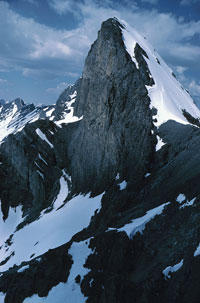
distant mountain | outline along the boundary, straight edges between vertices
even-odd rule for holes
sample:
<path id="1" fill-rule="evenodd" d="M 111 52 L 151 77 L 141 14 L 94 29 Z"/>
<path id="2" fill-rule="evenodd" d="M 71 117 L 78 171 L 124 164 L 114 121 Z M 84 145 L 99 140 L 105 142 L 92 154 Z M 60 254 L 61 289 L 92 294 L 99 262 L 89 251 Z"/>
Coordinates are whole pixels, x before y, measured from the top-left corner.
<path id="1" fill-rule="evenodd" d="M 200 238 L 200 189 L 199 185 L 200 169 L 200 112 L 187 92 L 177 80 L 174 74 L 146 39 L 124 22 L 112 17 L 102 24 L 97 40 L 93 43 L 86 59 L 82 76 L 73 86 L 69 86 L 59 97 L 55 105 L 36 107 L 32 104 L 26 105 L 20 98 L 8 103 L 0 101 L 0 192 L 2 219 L 0 219 L 0 303 L 55 303 L 60 302 L 77 303 L 153 303 L 195 303 L 199 302 Z"/>
<path id="2" fill-rule="evenodd" d="M 0 99 L 0 105 L 6 104 L 4 103 L 7 102 L 3 99 Z"/>

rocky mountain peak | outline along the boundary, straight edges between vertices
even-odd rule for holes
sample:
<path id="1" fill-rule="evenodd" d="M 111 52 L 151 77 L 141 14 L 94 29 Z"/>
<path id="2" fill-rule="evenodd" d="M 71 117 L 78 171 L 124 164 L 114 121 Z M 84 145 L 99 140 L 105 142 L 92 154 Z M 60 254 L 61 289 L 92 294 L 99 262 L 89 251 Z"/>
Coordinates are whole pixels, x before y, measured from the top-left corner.
<path id="1" fill-rule="evenodd" d="M 0 99 L 0 105 L 1 107 L 4 103 L 5 104 L 6 101 L 4 99 Z"/>
<path id="2" fill-rule="evenodd" d="M 130 178 L 135 174 L 139 176 L 144 173 L 147 168 L 144 164 L 149 162 L 153 152 L 153 143 L 155 139 L 149 135 L 153 126 L 150 106 L 150 100 L 145 86 L 146 82 L 145 74 L 146 70 L 138 69 L 127 51 L 123 41 L 122 30 L 123 26 L 115 19 L 109 19 L 103 23 L 97 39 L 93 44 L 86 59 L 84 69 L 74 107 L 76 116 L 83 117 L 78 126 L 69 145 L 69 155 L 73 155 L 70 170 L 75 179 L 80 181 L 78 187 L 84 182 L 88 190 L 91 185 L 91 180 L 96 180 L 94 184 L 94 188 L 99 191 L 114 178 L 117 173 L 123 178 Z M 77 163 L 81 163 L 81 173 L 77 169 Z M 149 147 L 144 149 L 141 154 L 142 145 Z M 146 64 L 144 60 L 141 59 L 141 65 Z M 135 160 L 131 156 L 133 153 L 134 148 Z M 74 149 L 76 145 L 76 151 L 74 156 Z"/>
<path id="3" fill-rule="evenodd" d="M 132 303 L 152 302 L 177 303 L 199 303 L 199 288 L 198 277 L 199 273 L 200 239 L 199 235 L 200 199 L 199 179 L 200 173 L 200 137 L 199 122 L 200 112 L 166 64 L 144 37 L 131 28 L 126 22 L 111 18 L 104 22 L 87 56 L 82 76 L 74 85 L 67 88 L 59 97 L 55 106 L 35 107 L 24 104 L 20 98 L 1 107 L 0 118 L 0 198 L 3 217 L 0 221 L 1 238 L 0 249 L 0 302 L 9 303 L 39 303 L 43 297 L 44 302 L 115 303 L 121 302 Z"/>
<path id="4" fill-rule="evenodd" d="M 25 104 L 23 100 L 19 97 L 10 102 L 16 104 L 18 107 L 19 108 L 23 107 Z"/>

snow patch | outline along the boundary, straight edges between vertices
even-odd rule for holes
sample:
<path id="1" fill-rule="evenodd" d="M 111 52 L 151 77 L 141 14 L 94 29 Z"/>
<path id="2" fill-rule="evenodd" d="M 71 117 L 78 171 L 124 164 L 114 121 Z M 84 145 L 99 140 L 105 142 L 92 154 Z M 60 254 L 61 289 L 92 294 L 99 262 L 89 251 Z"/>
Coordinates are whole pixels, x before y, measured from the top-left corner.
<path id="1" fill-rule="evenodd" d="M 185 199 L 186 201 L 186 196 L 183 194 L 181 193 L 177 196 L 176 201 L 181 204 Z"/>
<path id="2" fill-rule="evenodd" d="M 78 243 L 77 242 L 73 242 L 68 254 L 71 254 L 73 259 L 73 263 L 67 283 L 60 283 L 56 286 L 51 289 L 47 297 L 41 298 L 35 295 L 30 298 L 25 299 L 24 303 L 33 303 L 44 302 L 46 303 L 65 302 L 67 297 L 67 303 L 86 303 L 86 297 L 82 293 L 80 288 L 80 284 L 75 282 L 75 279 L 79 274 L 82 280 L 85 275 L 89 272 L 89 269 L 85 268 L 84 265 L 88 256 L 92 253 L 92 249 L 88 248 L 88 244 L 89 239 Z"/>
<path id="3" fill-rule="evenodd" d="M 125 231 L 129 238 L 133 238 L 136 233 L 139 232 L 142 234 L 143 230 L 144 230 L 147 223 L 154 219 L 155 216 L 162 214 L 162 213 L 164 209 L 170 202 L 168 202 L 146 212 L 147 213 L 143 216 L 135 219 L 130 223 L 127 224 L 121 228 L 118 229 L 119 232 Z"/>
<path id="4" fill-rule="evenodd" d="M 10 256 L 11 252 L 15 253 L 8 261 L 8 262 L 0 267 L 0 271 L 6 271 L 15 264 L 19 265 L 24 261 L 28 261 L 32 258 L 29 257 L 34 254 L 35 257 L 39 256 L 51 249 L 55 248 L 69 241 L 73 235 L 87 227 L 95 211 L 100 209 L 102 194 L 91 199 L 89 195 L 84 196 L 80 195 L 73 198 L 69 201 L 60 209 L 54 208 L 50 213 L 45 213 L 36 221 L 15 232 L 12 239 L 12 244 L 6 251 L 6 247 L 0 250 L 0 261 Z M 55 201 L 56 206 L 61 204 L 66 197 L 65 196 L 63 191 L 67 191 L 67 187 L 64 179 L 61 179 L 61 190 L 56 202 Z M 15 227 L 16 217 L 10 224 Z M 7 232 L 4 238 L 6 241 L 9 235 L 9 234 Z M 62 188 L 65 184 L 66 187 L 62 192 Z M 76 220 L 73 218 L 79 218 Z M 13 233 L 13 228 L 11 230 Z"/>
<path id="5" fill-rule="evenodd" d="M 4 302 L 5 298 L 6 294 L 5 295 L 2 291 L 0 294 L 0 303 L 4 303 L 5 301 Z"/>
<path id="6" fill-rule="evenodd" d="M 60 190 L 58 195 L 54 203 L 54 208 L 57 209 L 61 206 L 68 195 L 68 186 L 66 181 L 64 177 L 62 176 L 60 179 Z"/>
<path id="7" fill-rule="evenodd" d="M 198 256 L 199 254 L 200 256 L 200 242 L 194 253 L 194 257 Z"/>
<path id="8" fill-rule="evenodd" d="M 120 178 L 120 177 L 119 173 L 118 173 L 115 178 L 115 180 L 119 180 Z"/>
<path id="9" fill-rule="evenodd" d="M 162 141 L 162 137 L 161 139 L 157 134 L 156 138 L 157 136 L 157 142 L 155 150 L 156 148 L 156 152 L 161 149 L 162 146 L 166 144 Z"/>
<path id="10" fill-rule="evenodd" d="M 152 174 L 150 173 L 146 173 L 145 176 L 146 179 L 148 177 Z"/>
<path id="11" fill-rule="evenodd" d="M 194 203 L 196 199 L 197 198 L 194 198 L 190 201 L 188 201 L 184 203 L 184 204 L 180 206 L 180 209 L 190 206 L 192 206 Z"/>
<path id="12" fill-rule="evenodd" d="M 14 233 L 17 226 L 17 225 L 23 221 L 22 214 L 23 216 L 22 210 L 22 206 L 19 206 L 15 208 L 9 208 L 9 213 L 8 218 L 4 221 L 2 218 L 2 216 L 0 216 L 0 246 L 2 246 L 4 242 L 8 239 L 10 235 Z M 1 201 L 0 199 L 0 203 L 1 205 Z M 1 250 L 4 248 L 3 246 Z"/>
<path id="13" fill-rule="evenodd" d="M 44 159 L 39 153 L 39 159 L 43 161 L 47 166 L 49 164 L 47 163 L 45 159 L 44 161 Z"/>
<path id="14" fill-rule="evenodd" d="M 74 107 L 71 105 L 75 103 L 76 99 L 77 92 L 76 91 L 71 95 L 69 96 L 71 100 L 71 101 L 66 102 L 68 114 L 67 112 L 63 112 L 63 118 L 61 120 L 55 121 L 54 122 L 57 126 L 61 127 L 61 124 L 64 123 L 66 124 L 76 122 L 83 119 L 83 116 L 80 117 L 74 116 Z"/>
<path id="15" fill-rule="evenodd" d="M 1 108 L 0 131 L 0 141 L 1 143 L 4 139 L 6 137 L 10 134 L 12 133 L 16 133 L 20 131 L 24 128 L 25 124 L 33 121 L 34 118 L 35 120 L 39 118 L 39 113 L 38 115 L 37 109 L 34 110 L 25 116 L 22 115 L 20 111 L 19 112 L 16 104 L 14 104 L 11 108 L 4 112 L 2 112 L 3 108 L 4 107 Z"/>
<path id="16" fill-rule="evenodd" d="M 184 262 L 183 258 L 179 263 L 174 265 L 175 266 L 169 266 L 165 268 L 162 272 L 166 280 L 171 278 L 171 273 L 178 271 L 183 265 L 183 260 Z"/>
<path id="17" fill-rule="evenodd" d="M 120 188 L 120 190 L 122 190 L 126 189 L 127 185 L 127 182 L 125 180 L 119 184 Z"/>
<path id="18" fill-rule="evenodd" d="M 44 141 L 52 148 L 53 148 L 53 146 L 47 138 L 45 134 L 38 128 L 36 130 L 37 135 Z"/>
<path id="19" fill-rule="evenodd" d="M 30 267 L 28 266 L 30 265 L 26 265 L 24 266 L 19 269 L 18 268 L 18 272 L 23 272 Z"/>
<path id="20" fill-rule="evenodd" d="M 43 173 L 41 173 L 38 169 L 37 172 L 41 177 L 44 181 L 44 177 Z"/>
<path id="21" fill-rule="evenodd" d="M 77 93 L 77 91 L 74 91 L 74 93 L 70 95 L 69 96 L 72 101 L 75 97 L 76 99 Z"/>
<path id="22" fill-rule="evenodd" d="M 135 52 L 134 52 L 137 41 L 137 38 L 134 37 L 138 35 L 137 34 L 135 30 L 133 36 L 133 31 L 130 32 L 127 30 L 122 29 L 122 30 L 124 41 L 125 46 L 127 51 L 131 57 L 132 60 L 135 64 L 137 69 L 139 69 L 139 65 L 135 57 Z"/>
<path id="23" fill-rule="evenodd" d="M 52 114 L 55 109 L 56 108 L 53 108 L 51 109 L 47 111 L 46 111 L 45 115 L 46 113 L 46 117 L 51 117 Z"/>
<path id="24" fill-rule="evenodd" d="M 62 171 L 63 175 L 67 180 L 71 182 L 71 176 L 70 176 L 66 173 L 64 169 Z"/>

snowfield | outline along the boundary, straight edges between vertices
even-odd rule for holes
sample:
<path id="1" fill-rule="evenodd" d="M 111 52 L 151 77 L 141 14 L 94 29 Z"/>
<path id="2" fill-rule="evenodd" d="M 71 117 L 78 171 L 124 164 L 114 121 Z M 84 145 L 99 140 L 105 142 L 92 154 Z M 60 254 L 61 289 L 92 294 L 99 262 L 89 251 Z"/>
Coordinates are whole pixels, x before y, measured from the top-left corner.
<path id="1" fill-rule="evenodd" d="M 103 194 L 93 198 L 88 194 L 85 196 L 80 195 L 76 196 L 66 203 L 62 208 L 58 209 L 63 203 L 68 193 L 67 183 L 63 177 L 61 177 L 60 184 L 60 191 L 54 203 L 54 208 L 51 212 L 47 213 L 42 212 L 40 218 L 22 229 L 15 232 L 16 226 L 23 220 L 20 213 L 21 207 L 17 208 L 16 216 L 12 209 L 9 218 L 5 222 L 5 224 L 1 218 L 0 224 L 1 230 L 1 240 L 0 259 L 1 261 L 5 259 L 9 256 L 14 253 L 5 265 L 0 266 L 0 272 L 6 271 L 15 264 L 19 265 L 24 261 L 30 261 L 32 256 L 36 257 L 44 253 L 50 249 L 55 248 L 69 241 L 73 235 L 89 225 L 91 218 L 96 210 L 99 210 L 101 206 L 101 199 Z M 11 246 L 7 246 L 4 241 L 14 232 Z"/>
<path id="2" fill-rule="evenodd" d="M 144 58 L 149 68 L 151 74 L 150 77 L 152 77 L 156 85 L 150 86 L 146 86 L 149 96 L 151 100 L 151 108 L 157 108 L 157 115 L 153 117 L 158 121 L 153 124 L 158 127 L 165 122 L 171 119 L 183 124 L 189 124 L 189 123 L 182 113 L 183 108 L 188 112 L 195 118 L 200 118 L 200 111 L 194 103 L 192 99 L 188 93 L 181 85 L 173 75 L 172 71 L 145 38 L 132 28 L 123 20 L 118 21 L 125 27 L 122 30 L 125 45 L 127 51 L 138 69 L 139 65 L 135 57 L 135 47 L 137 42 L 143 50 L 147 53 L 148 57 L 147 59 L 144 55 Z"/>
<path id="3" fill-rule="evenodd" d="M 79 274 L 82 280 L 85 275 L 90 271 L 83 266 L 88 257 L 92 252 L 92 251 L 88 246 L 90 239 L 83 241 L 78 243 L 74 242 L 69 250 L 69 254 L 71 254 L 73 259 L 73 263 L 70 272 L 70 274 L 66 283 L 60 283 L 56 286 L 51 289 L 47 297 L 41 298 L 34 294 L 31 298 L 24 299 L 24 303 L 36 303 L 40 302 L 51 303 L 61 302 L 76 303 L 85 303 L 87 298 L 83 295 L 80 288 L 80 284 L 75 282 L 75 279 Z"/>

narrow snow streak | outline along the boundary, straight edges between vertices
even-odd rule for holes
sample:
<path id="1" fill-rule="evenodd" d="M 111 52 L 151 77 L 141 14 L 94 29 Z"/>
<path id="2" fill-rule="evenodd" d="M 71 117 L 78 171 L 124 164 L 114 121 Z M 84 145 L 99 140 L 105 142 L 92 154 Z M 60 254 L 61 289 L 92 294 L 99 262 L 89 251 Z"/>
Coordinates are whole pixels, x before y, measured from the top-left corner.
<path id="1" fill-rule="evenodd" d="M 47 142 L 47 143 L 52 149 L 54 147 L 47 138 L 45 134 L 38 128 L 36 130 L 37 135 L 44 141 Z"/>
<path id="2" fill-rule="evenodd" d="M 43 161 L 47 166 L 49 164 L 47 163 L 45 159 L 44 161 L 44 159 L 39 153 L 39 159 Z"/>
<path id="3" fill-rule="evenodd" d="M 63 175 L 60 179 L 60 190 L 58 195 L 54 203 L 54 208 L 56 209 L 60 207 L 63 203 L 63 202 L 66 198 L 68 195 L 68 187 L 67 183 L 64 178 Z"/>
<path id="4" fill-rule="evenodd" d="M 194 198 L 190 201 L 188 201 L 184 203 L 184 204 L 180 206 L 180 209 L 190 206 L 192 206 L 194 203 L 196 199 L 197 198 Z"/>
<path id="5" fill-rule="evenodd" d="M 162 213 L 164 209 L 170 202 L 168 202 L 146 212 L 147 213 L 143 216 L 135 219 L 130 223 L 127 224 L 121 228 L 118 229 L 119 232 L 124 231 L 126 232 L 129 238 L 133 238 L 136 233 L 139 232 L 142 234 L 143 230 L 144 230 L 147 223 L 154 219 L 155 216 L 162 214 Z"/>
<path id="6" fill-rule="evenodd" d="M 199 254 L 200 256 L 200 242 L 194 253 L 194 257 L 198 256 Z"/>
<path id="7" fill-rule="evenodd" d="M 37 172 L 41 177 L 44 181 L 44 176 L 38 169 Z"/>
<path id="8" fill-rule="evenodd" d="M 17 271 L 19 272 L 23 272 L 30 267 L 28 266 L 30 265 L 26 265 L 22 267 Z"/>
<path id="9" fill-rule="evenodd" d="M 171 278 L 171 273 L 178 271 L 183 265 L 183 260 L 184 262 L 183 258 L 179 263 L 174 265 L 175 266 L 169 266 L 165 268 L 162 272 L 166 280 L 167 279 Z"/>

